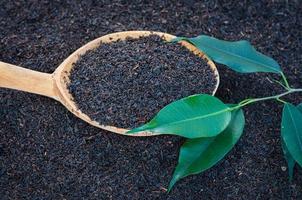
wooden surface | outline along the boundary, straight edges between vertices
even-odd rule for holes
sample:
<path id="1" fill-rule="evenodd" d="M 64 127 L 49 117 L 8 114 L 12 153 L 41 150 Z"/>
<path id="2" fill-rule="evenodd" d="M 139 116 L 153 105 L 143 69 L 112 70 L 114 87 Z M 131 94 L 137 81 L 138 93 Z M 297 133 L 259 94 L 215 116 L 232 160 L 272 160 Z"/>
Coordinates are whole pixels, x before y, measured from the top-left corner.
<path id="1" fill-rule="evenodd" d="M 118 40 L 125 40 L 127 37 L 138 38 L 142 36 L 147 36 L 151 34 L 156 34 L 160 36 L 165 40 L 169 41 L 176 37 L 167 33 L 144 31 L 127 31 L 125 32 L 121 32 L 109 34 L 96 39 L 88 43 L 77 50 L 73 53 L 57 68 L 53 74 L 49 74 L 38 72 L 12 65 L 6 63 L 0 62 L 0 87 L 15 89 L 51 97 L 59 101 L 70 111 L 78 117 L 92 125 L 119 134 L 125 134 L 128 130 L 122 127 L 117 127 L 105 125 L 92 120 L 78 109 L 71 95 L 68 90 L 67 85 L 69 81 L 69 75 L 74 63 L 76 62 L 81 55 L 85 54 L 86 51 L 91 50 L 97 47 L 102 43 L 109 43 Z M 217 83 L 215 89 L 212 94 L 215 94 L 219 84 L 219 75 L 215 65 L 210 59 L 192 45 L 186 42 L 181 42 L 182 45 L 189 49 L 193 53 L 206 61 L 217 77 Z M 151 136 L 156 134 L 145 132 L 140 134 L 130 135 L 131 136 Z"/>

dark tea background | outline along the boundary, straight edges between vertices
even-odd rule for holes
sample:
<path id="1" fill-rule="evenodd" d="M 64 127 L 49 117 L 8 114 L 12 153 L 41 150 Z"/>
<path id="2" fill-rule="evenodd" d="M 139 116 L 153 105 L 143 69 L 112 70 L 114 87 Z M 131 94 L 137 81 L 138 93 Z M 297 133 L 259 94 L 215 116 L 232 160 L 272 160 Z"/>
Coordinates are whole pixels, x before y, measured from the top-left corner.
<path id="1" fill-rule="evenodd" d="M 281 103 L 265 102 L 253 105 L 245 109 L 246 119 L 246 127 L 243 136 L 233 150 L 219 164 L 199 175 L 191 176 L 179 182 L 169 196 L 165 192 L 177 161 L 178 149 L 182 142 L 181 138 L 169 136 L 148 138 L 132 138 L 118 135 L 95 128 L 76 118 L 57 102 L 46 97 L 0 88 L 0 199 L 172 199 L 276 199 L 302 199 L 302 172 L 296 166 L 294 179 L 290 184 L 287 172 L 283 170 L 287 165 L 281 149 L 280 137 Z M 166 32 L 179 36 L 194 36 L 205 34 L 226 40 L 248 39 L 259 51 L 276 59 L 282 67 L 294 87 L 302 87 L 302 1 L 128 1 L 10 1 L 0 0 L 0 60 L 32 69 L 50 73 L 71 53 L 89 41 L 108 33 L 127 30 L 153 30 Z M 221 84 L 216 96 L 227 102 L 234 103 L 245 98 L 279 93 L 282 89 L 269 81 L 268 77 L 279 78 L 268 74 L 256 74 L 244 75 L 232 72 L 219 65 Z M 295 103 L 301 103 L 301 95 L 288 97 Z"/>

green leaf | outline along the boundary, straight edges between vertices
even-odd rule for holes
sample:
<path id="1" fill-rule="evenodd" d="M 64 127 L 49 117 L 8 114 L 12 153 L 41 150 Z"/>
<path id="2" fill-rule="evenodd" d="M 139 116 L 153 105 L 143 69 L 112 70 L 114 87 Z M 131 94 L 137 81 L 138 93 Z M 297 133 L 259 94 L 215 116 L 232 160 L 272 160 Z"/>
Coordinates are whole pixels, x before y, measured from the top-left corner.
<path id="1" fill-rule="evenodd" d="M 238 140 L 242 134 L 245 122 L 244 117 L 242 110 L 237 110 L 232 112 L 232 117 L 231 121 L 226 129 L 220 134 L 214 137 L 204 138 L 188 139 L 182 146 L 180 150 L 179 159 L 178 164 L 174 172 L 173 177 L 169 185 L 168 191 L 170 191 L 174 184 L 180 179 L 192 174 L 196 174 L 204 171 L 208 169 L 214 165 L 219 161 L 231 150 Z"/>
<path id="2" fill-rule="evenodd" d="M 273 59 L 257 51 L 248 41 L 244 40 L 233 42 L 225 41 L 217 39 L 216 38 L 203 35 L 197 37 L 191 38 L 180 37 L 172 40 L 176 42 L 181 40 L 185 40 L 191 43 L 207 55 L 213 60 L 218 63 L 223 64 L 238 72 L 244 73 L 259 72 L 265 72 L 280 73 L 282 72 L 278 63 Z"/>
<path id="3" fill-rule="evenodd" d="M 289 180 L 291 181 L 293 179 L 293 175 L 295 163 L 296 163 L 294 159 L 289 152 L 289 151 L 283 139 L 281 139 L 282 147 L 284 155 L 288 165 Z"/>
<path id="4" fill-rule="evenodd" d="M 300 112 L 302 113 L 302 103 L 300 103 L 297 107 Z"/>
<path id="5" fill-rule="evenodd" d="M 294 167 L 296 163 L 296 162 L 290 153 L 283 139 L 281 139 L 283 152 L 288 165 L 288 170 L 290 182 L 293 179 Z M 302 113 L 302 103 L 300 103 L 297 107 L 300 112 Z"/>
<path id="6" fill-rule="evenodd" d="M 182 136 L 187 138 L 210 137 L 215 136 L 225 129 L 229 123 L 231 119 L 231 113 L 228 106 L 226 105 L 217 98 L 210 95 L 204 94 L 200 94 L 183 98 L 168 105 L 163 108 L 151 121 L 144 125 L 140 127 L 133 129 L 127 133 L 135 133 L 139 132 L 144 131 L 152 132 L 160 134 L 170 134 Z"/>
<path id="7" fill-rule="evenodd" d="M 297 107 L 287 102 L 284 106 L 283 111 L 282 118 L 281 135 L 286 147 L 287 147 L 288 151 L 290 154 L 299 165 L 302 166 L 302 114 Z"/>

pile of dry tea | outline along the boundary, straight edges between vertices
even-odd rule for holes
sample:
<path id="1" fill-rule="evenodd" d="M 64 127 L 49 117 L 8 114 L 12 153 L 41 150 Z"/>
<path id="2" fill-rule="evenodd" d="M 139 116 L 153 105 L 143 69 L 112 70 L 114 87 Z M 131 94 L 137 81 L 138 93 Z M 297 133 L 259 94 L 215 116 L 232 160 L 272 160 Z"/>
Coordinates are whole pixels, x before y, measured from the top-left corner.
<path id="1" fill-rule="evenodd" d="M 69 88 L 76 104 L 81 111 L 86 114 L 92 119 L 99 122 L 104 125 L 109 125 L 126 128 L 132 128 L 144 123 L 151 119 L 162 107 L 176 100 L 193 94 L 202 93 L 212 93 L 216 84 L 215 74 L 210 68 L 204 60 L 198 57 L 184 47 L 179 44 L 166 42 L 160 37 L 156 35 L 153 35 L 137 39 L 129 38 L 123 41 L 118 41 L 111 43 L 101 44 L 98 48 L 89 51 L 84 55 L 75 63 L 71 72 Z"/>

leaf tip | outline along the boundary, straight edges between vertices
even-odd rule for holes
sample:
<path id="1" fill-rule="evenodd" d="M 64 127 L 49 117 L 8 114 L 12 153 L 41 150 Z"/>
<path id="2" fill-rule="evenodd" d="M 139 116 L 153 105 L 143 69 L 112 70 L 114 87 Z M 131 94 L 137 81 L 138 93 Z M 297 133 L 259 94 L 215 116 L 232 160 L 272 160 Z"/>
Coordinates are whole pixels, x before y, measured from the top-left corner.
<path id="1" fill-rule="evenodd" d="M 172 189 L 176 182 L 176 180 L 172 179 L 169 184 L 167 191 L 167 193 L 170 193 Z"/>
<path id="2" fill-rule="evenodd" d="M 176 167 L 176 171 L 175 171 L 171 180 L 168 187 L 167 192 L 167 193 L 171 193 L 170 192 L 178 180 L 179 181 L 182 177 L 179 173 L 175 172 L 177 171 L 177 169 Z"/>
<path id="3" fill-rule="evenodd" d="M 293 175 L 289 175 L 289 180 L 291 183 L 293 179 Z"/>

